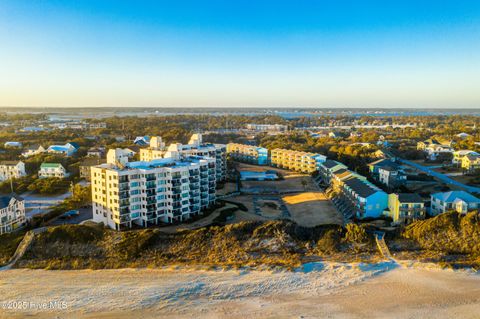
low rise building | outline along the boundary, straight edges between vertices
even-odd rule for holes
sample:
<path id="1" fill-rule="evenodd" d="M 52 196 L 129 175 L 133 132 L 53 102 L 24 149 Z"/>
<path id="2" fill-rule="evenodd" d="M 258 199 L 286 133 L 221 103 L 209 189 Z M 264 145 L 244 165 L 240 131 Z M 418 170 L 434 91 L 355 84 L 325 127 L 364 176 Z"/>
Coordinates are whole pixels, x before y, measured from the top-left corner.
<path id="1" fill-rule="evenodd" d="M 75 143 L 67 143 L 63 145 L 51 145 L 47 150 L 48 153 L 61 154 L 61 155 L 70 156 L 74 154 L 78 150 L 79 146 Z"/>
<path id="2" fill-rule="evenodd" d="M 447 192 L 443 192 L 437 193 L 431 195 L 431 206 L 430 215 L 436 215 L 450 211 L 455 211 L 461 213 L 466 213 L 469 211 L 478 209 L 480 206 L 480 199 L 464 191 L 451 191 Z"/>
<path id="3" fill-rule="evenodd" d="M 105 154 L 105 148 L 101 147 L 91 147 L 87 152 L 87 156 L 92 157 L 96 157 L 100 158 L 104 156 Z"/>
<path id="4" fill-rule="evenodd" d="M 89 129 L 103 129 L 107 128 L 107 123 L 105 122 L 98 122 L 94 123 L 89 123 L 88 125 Z"/>
<path id="5" fill-rule="evenodd" d="M 1 161 L 0 164 L 0 181 L 4 181 L 8 180 L 12 178 L 19 178 L 27 175 L 25 169 L 25 164 L 21 161 Z"/>
<path id="6" fill-rule="evenodd" d="M 258 172 L 256 171 L 240 171 L 240 179 L 243 181 L 270 181 L 278 179 L 277 171 L 269 170 L 267 171 Z"/>
<path id="7" fill-rule="evenodd" d="M 380 159 L 369 164 L 368 165 L 370 174 L 373 179 L 378 182 L 392 189 L 400 186 L 406 183 L 406 176 L 402 168 L 398 163 L 393 160 L 387 159 Z"/>
<path id="8" fill-rule="evenodd" d="M 271 164 L 276 167 L 306 173 L 312 173 L 320 170 L 320 165 L 326 161 L 326 156 L 320 154 L 314 153 L 297 151 L 282 149 L 275 149 L 271 151 Z"/>
<path id="9" fill-rule="evenodd" d="M 471 172 L 478 171 L 480 168 L 480 155 L 476 154 L 468 154 L 463 157 L 461 163 L 461 167 L 464 171 L 469 173 Z"/>
<path id="10" fill-rule="evenodd" d="M 139 146 L 148 146 L 150 142 L 150 137 L 148 136 L 138 136 L 134 139 L 133 143 Z"/>
<path id="11" fill-rule="evenodd" d="M 425 204 L 422 198 L 418 194 L 402 193 L 397 194 L 388 194 L 388 210 L 386 211 L 386 215 L 392 218 L 394 224 L 407 224 L 411 222 L 417 220 L 426 218 L 426 211 Z"/>
<path id="12" fill-rule="evenodd" d="M 79 174 L 80 178 L 90 181 L 91 173 L 91 167 L 105 163 L 105 160 L 97 157 L 89 157 L 82 161 L 79 166 Z"/>
<path id="13" fill-rule="evenodd" d="M 403 170 L 396 166 L 383 166 L 378 169 L 378 182 L 382 184 L 391 189 L 393 189 L 405 184 L 406 180 L 406 176 L 403 171 Z"/>
<path id="14" fill-rule="evenodd" d="M 9 148 L 20 148 L 22 147 L 22 143 L 20 142 L 12 141 L 8 141 L 4 143 L 4 147 Z"/>
<path id="15" fill-rule="evenodd" d="M 232 159 L 241 162 L 249 163 L 259 165 L 268 165 L 268 149 L 260 147 L 249 145 L 233 143 L 229 143 L 226 147 L 227 156 Z"/>
<path id="16" fill-rule="evenodd" d="M 39 178 L 65 178 L 69 176 L 69 175 L 64 167 L 59 163 L 47 163 L 45 162 L 41 164 L 40 169 L 38 173 Z"/>
<path id="17" fill-rule="evenodd" d="M 26 158 L 40 154 L 46 152 L 46 149 L 41 145 L 33 145 L 29 147 L 22 152 L 22 156 Z"/>
<path id="18" fill-rule="evenodd" d="M 26 224 L 25 210 L 24 199 L 16 195 L 12 195 L 8 196 L 0 196 L 0 235 L 14 231 L 22 227 Z"/>
<path id="19" fill-rule="evenodd" d="M 470 150 L 458 150 L 453 152 L 452 164 L 459 166 L 461 166 L 463 158 L 468 155 L 474 155 L 479 156 L 480 154 L 474 151 Z"/>

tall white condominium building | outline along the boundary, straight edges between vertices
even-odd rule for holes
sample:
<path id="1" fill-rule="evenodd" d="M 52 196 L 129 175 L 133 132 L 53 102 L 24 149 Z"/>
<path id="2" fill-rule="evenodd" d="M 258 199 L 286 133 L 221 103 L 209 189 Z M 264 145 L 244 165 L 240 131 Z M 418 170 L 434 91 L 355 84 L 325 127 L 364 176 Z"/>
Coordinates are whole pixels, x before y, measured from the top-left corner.
<path id="1" fill-rule="evenodd" d="M 176 221 L 183 221 L 200 213 L 215 202 L 216 184 L 215 158 L 195 156 L 182 156 L 177 152 L 167 152 L 164 158 L 147 161 L 128 162 L 128 157 L 110 159 L 106 164 L 91 167 L 93 214 L 94 221 L 103 223 L 113 229 L 119 230 L 128 229 L 135 225 L 146 227 L 162 222 L 169 223 Z"/>
<path id="2" fill-rule="evenodd" d="M 150 138 L 150 147 L 146 148 L 140 149 L 140 161 L 150 161 L 155 159 L 164 158 L 168 152 L 177 152 L 182 156 L 208 156 L 216 159 L 216 169 L 217 181 L 222 181 L 226 179 L 226 145 L 221 144 L 203 143 L 201 134 L 193 134 L 189 140 L 188 144 L 174 143 L 167 147 L 166 146 L 161 137 L 156 136 Z"/>

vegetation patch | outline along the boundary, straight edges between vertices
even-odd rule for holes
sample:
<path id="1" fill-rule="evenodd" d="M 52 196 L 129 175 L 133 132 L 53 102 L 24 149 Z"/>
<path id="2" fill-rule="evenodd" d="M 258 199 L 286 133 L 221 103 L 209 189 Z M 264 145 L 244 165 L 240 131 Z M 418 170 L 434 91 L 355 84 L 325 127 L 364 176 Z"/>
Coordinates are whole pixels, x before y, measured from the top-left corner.
<path id="1" fill-rule="evenodd" d="M 23 238 L 26 232 L 22 231 L 17 231 L 19 232 L 14 232 L 0 235 L 0 266 L 1 266 L 9 262 Z"/>

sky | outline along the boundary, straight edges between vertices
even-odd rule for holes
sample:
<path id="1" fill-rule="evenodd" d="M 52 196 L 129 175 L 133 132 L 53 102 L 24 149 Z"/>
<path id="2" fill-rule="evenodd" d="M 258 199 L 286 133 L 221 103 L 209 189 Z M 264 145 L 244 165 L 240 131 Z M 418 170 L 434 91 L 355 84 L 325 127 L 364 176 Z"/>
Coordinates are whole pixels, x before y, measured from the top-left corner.
<path id="1" fill-rule="evenodd" d="M 339 0 L 262 0 L 186 1 L 182 0 L 156 1 L 88 0 L 76 1 L 30 0 L 0 0 L 0 106 L 29 106 L 82 107 L 105 106 L 174 107 L 350 107 L 471 108 L 480 107 L 480 1 L 396 0 L 355 1 Z"/>

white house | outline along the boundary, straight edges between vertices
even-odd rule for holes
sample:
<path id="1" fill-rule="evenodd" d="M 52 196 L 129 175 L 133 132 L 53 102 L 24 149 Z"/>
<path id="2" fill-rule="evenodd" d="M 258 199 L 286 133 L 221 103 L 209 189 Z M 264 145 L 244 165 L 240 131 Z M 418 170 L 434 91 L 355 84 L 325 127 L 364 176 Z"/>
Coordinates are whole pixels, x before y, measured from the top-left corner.
<path id="1" fill-rule="evenodd" d="M 448 191 L 450 192 L 436 193 L 431 195 L 431 215 L 436 215 L 450 211 L 456 211 L 460 213 L 465 213 L 472 210 L 478 209 L 480 206 L 480 199 L 464 191 Z"/>
<path id="2" fill-rule="evenodd" d="M 64 178 L 69 176 L 64 167 L 59 163 L 42 163 L 38 172 L 39 179 L 40 178 L 49 178 L 51 177 Z"/>
<path id="3" fill-rule="evenodd" d="M 382 166 L 378 168 L 378 181 L 388 187 L 397 187 L 405 183 L 406 181 L 406 176 L 401 169 L 397 166 L 390 166 L 386 165 L 388 166 Z"/>
<path id="4" fill-rule="evenodd" d="M 22 152 L 22 156 L 26 158 L 32 156 L 46 152 L 46 150 L 43 146 L 39 145 L 33 145 L 35 146 L 31 146 Z"/>
<path id="5" fill-rule="evenodd" d="M 19 178 L 27 175 L 25 169 L 25 164 L 21 161 L 4 161 L 0 162 L 0 181 L 5 181 L 11 178 Z"/>
<path id="6" fill-rule="evenodd" d="M 15 195 L 11 196 L 4 196 L 0 197 L 0 235 L 2 234 L 11 232 L 25 225 L 26 221 L 25 214 L 25 207 L 23 199 Z"/>
<path id="7" fill-rule="evenodd" d="M 20 142 L 12 141 L 8 141 L 4 143 L 4 145 L 5 147 L 18 148 L 22 147 L 22 143 Z"/>

